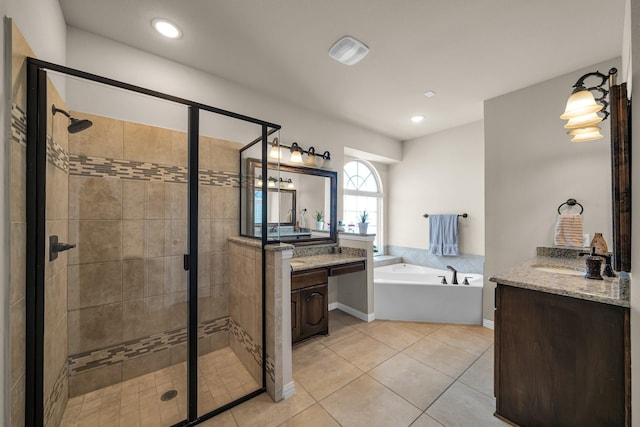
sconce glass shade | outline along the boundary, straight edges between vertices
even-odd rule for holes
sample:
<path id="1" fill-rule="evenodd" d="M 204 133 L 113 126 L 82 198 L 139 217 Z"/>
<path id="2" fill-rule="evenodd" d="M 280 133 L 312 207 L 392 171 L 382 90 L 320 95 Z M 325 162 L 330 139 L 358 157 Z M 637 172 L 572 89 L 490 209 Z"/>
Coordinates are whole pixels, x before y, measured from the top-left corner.
<path id="1" fill-rule="evenodd" d="M 592 126 L 602 121 L 604 119 L 596 113 L 593 112 L 570 119 L 569 118 L 568 122 L 563 126 L 568 129 L 573 129 L 587 127 Z"/>
<path id="2" fill-rule="evenodd" d="M 312 145 L 307 151 L 308 155 L 305 164 L 313 167 L 317 166 L 317 158 L 315 154 L 315 149 Z"/>
<path id="3" fill-rule="evenodd" d="M 322 166 L 324 168 L 330 168 L 332 167 L 332 163 L 329 151 L 325 151 L 323 155 L 322 156 L 324 160 Z"/>
<path id="4" fill-rule="evenodd" d="M 267 187 L 268 186 L 270 188 L 275 188 L 276 186 L 276 180 L 272 178 L 269 178 Z"/>
<path id="5" fill-rule="evenodd" d="M 596 140 L 603 138 L 603 136 L 600 132 L 601 127 L 597 126 L 588 127 L 573 129 L 567 132 L 568 135 L 572 135 L 573 137 L 571 141 L 574 142 L 586 142 Z"/>
<path id="6" fill-rule="evenodd" d="M 281 160 L 283 159 L 283 155 L 281 150 L 279 146 L 275 145 L 271 147 L 270 153 L 270 157 L 275 159 L 279 159 Z"/>
<path id="7" fill-rule="evenodd" d="M 287 182 L 288 182 L 287 187 L 289 189 L 294 189 L 295 187 L 293 182 L 291 178 L 289 178 Z"/>
<path id="8" fill-rule="evenodd" d="M 262 176 L 259 176 L 257 179 L 257 181 L 256 186 L 258 187 L 262 187 L 263 183 Z"/>
<path id="9" fill-rule="evenodd" d="M 297 150 L 293 150 L 292 152 L 291 150 L 290 162 L 295 163 L 303 163 L 301 152 Z"/>
<path id="10" fill-rule="evenodd" d="M 603 107 L 595 102 L 595 98 L 591 92 L 587 90 L 582 90 L 572 94 L 568 99 L 564 113 L 559 117 L 564 120 L 572 119 L 583 115 L 600 111 Z"/>

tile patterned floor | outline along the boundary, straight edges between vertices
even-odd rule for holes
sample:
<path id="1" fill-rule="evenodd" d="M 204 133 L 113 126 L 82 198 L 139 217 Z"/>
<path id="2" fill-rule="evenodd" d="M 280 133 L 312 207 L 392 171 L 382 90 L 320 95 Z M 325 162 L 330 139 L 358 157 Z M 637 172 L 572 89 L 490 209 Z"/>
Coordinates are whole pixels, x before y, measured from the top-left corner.
<path id="1" fill-rule="evenodd" d="M 158 427 L 170 426 L 186 418 L 186 363 L 181 363 L 155 372 L 69 399 L 60 427 L 101 427 L 105 426 L 124 427 Z M 199 385 L 199 414 L 204 414 L 210 411 L 258 389 L 258 385 L 230 348 L 224 348 L 199 357 L 200 380 Z M 174 399 L 166 401 L 159 399 L 168 390 L 175 390 L 179 393 Z"/>
<path id="2" fill-rule="evenodd" d="M 307 427 L 322 426 L 401 426 L 424 427 L 453 426 L 502 426 L 507 425 L 494 417 L 495 401 L 493 394 L 493 331 L 479 326 L 388 321 L 363 322 L 335 309 L 330 312 L 330 336 L 314 338 L 293 347 L 293 374 L 296 387 L 296 396 L 274 404 L 267 394 L 263 394 L 202 424 L 206 427 L 301 426 Z M 169 379 L 173 388 L 184 388 L 184 364 L 70 400 L 63 426 L 164 426 L 184 416 L 184 401 L 176 398 L 169 405 L 158 400 Z M 201 358 L 203 377 L 200 386 L 201 400 L 212 408 L 257 386 L 228 348 L 211 354 L 212 361 Z M 123 405 L 133 395 L 132 388 L 138 393 L 132 404 Z"/>

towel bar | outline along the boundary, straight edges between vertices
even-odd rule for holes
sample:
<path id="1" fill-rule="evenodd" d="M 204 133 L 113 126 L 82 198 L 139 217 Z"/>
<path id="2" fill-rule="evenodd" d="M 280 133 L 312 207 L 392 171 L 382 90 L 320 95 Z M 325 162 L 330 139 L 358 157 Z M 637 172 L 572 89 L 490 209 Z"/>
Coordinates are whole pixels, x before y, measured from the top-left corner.
<path id="1" fill-rule="evenodd" d="M 458 218 L 459 217 L 467 218 L 468 216 L 467 212 L 462 214 L 458 214 Z M 429 216 L 429 214 L 426 214 L 426 213 L 422 215 L 424 218 L 428 218 Z"/>

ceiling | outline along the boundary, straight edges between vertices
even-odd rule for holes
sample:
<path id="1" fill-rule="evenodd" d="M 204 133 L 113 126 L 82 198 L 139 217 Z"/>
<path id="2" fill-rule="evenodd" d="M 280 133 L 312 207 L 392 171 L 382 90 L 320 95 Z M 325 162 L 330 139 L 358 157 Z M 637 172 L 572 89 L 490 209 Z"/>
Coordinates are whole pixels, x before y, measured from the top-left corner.
<path id="1" fill-rule="evenodd" d="M 60 0 L 67 24 L 196 68 L 305 108 L 367 128 L 399 140 L 408 140 L 482 118 L 483 101 L 595 63 L 620 56 L 625 0 L 373 0 L 261 0 L 245 1 L 194 0 Z M 328 56 L 328 48 L 343 35 L 350 35 L 369 45 L 370 53 L 360 63 L 350 66 L 341 65 Z M 156 17 L 167 18 L 182 27 L 185 36 L 177 40 L 165 39 L 153 31 L 149 22 Z M 417 125 L 409 121 L 412 115 L 423 115 L 426 119 Z M 427 99 L 423 94 L 429 88 L 438 95 Z"/>

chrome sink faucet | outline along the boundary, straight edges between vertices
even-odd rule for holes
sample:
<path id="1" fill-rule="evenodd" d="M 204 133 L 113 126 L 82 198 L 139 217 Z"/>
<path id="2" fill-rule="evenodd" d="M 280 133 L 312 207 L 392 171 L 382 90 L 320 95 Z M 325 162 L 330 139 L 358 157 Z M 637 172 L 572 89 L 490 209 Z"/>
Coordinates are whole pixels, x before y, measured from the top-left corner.
<path id="1" fill-rule="evenodd" d="M 453 267 L 449 265 L 448 265 L 445 267 L 453 272 L 452 283 L 453 285 L 457 285 L 459 284 L 457 278 L 457 270 Z"/>

